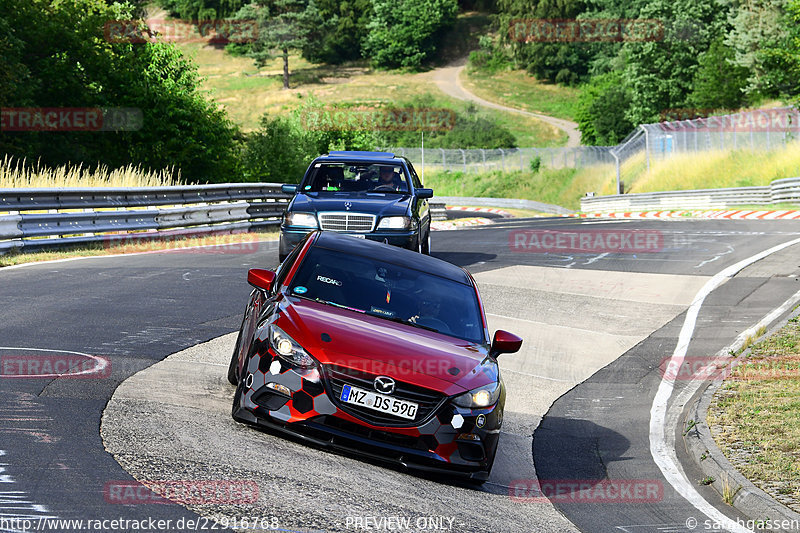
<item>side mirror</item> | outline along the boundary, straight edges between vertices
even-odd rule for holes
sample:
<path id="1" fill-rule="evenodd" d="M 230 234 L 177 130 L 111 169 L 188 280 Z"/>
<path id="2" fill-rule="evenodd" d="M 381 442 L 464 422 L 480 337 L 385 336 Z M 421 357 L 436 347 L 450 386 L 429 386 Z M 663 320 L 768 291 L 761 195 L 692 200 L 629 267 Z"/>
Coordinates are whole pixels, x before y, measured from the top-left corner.
<path id="1" fill-rule="evenodd" d="M 281 187 L 281 191 L 286 194 L 294 194 L 297 192 L 298 186 L 299 185 L 291 184 L 283 184 Z"/>
<path id="2" fill-rule="evenodd" d="M 416 196 L 421 199 L 428 199 L 433 197 L 433 190 L 428 188 L 422 188 L 420 189 L 416 189 L 415 192 Z"/>
<path id="3" fill-rule="evenodd" d="M 266 291 L 270 291 L 274 282 L 276 275 L 276 273 L 272 271 L 264 269 L 249 269 L 247 279 L 249 284 L 256 288 Z"/>
<path id="4" fill-rule="evenodd" d="M 514 334 L 501 330 L 497 330 L 494 335 L 491 347 L 491 353 L 496 356 L 502 353 L 514 353 L 520 350 L 523 341 L 521 338 Z"/>

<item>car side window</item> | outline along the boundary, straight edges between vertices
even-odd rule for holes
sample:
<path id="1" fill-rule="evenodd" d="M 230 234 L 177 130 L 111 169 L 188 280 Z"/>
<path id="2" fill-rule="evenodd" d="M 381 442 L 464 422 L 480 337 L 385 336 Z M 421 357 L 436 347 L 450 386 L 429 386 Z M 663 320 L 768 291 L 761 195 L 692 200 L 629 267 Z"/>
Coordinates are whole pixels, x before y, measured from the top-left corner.
<path id="1" fill-rule="evenodd" d="M 413 166 L 410 162 L 407 162 L 408 169 L 411 177 L 414 188 L 422 188 L 423 186 L 420 179 L 417 174 Z"/>
<path id="2" fill-rule="evenodd" d="M 276 280 L 273 286 L 273 294 L 276 293 L 283 284 L 286 277 L 291 270 L 299 255 L 306 241 L 305 237 L 292 251 L 280 265 L 277 270 L 276 275 Z"/>

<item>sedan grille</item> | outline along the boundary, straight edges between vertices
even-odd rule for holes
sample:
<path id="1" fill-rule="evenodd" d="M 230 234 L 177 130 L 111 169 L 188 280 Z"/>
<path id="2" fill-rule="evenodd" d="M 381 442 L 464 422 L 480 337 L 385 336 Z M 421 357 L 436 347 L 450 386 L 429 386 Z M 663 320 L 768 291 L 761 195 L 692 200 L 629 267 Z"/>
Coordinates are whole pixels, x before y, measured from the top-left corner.
<path id="1" fill-rule="evenodd" d="M 432 390 L 397 381 L 392 397 L 417 403 L 419 407 L 415 419 L 411 421 L 363 407 L 344 403 L 340 401 L 343 385 L 349 385 L 374 392 L 374 381 L 377 376 L 364 372 L 334 365 L 325 365 L 325 373 L 333 395 L 333 400 L 339 408 L 348 413 L 374 425 L 398 427 L 403 426 L 414 426 L 418 425 L 436 411 L 446 398 L 444 395 Z"/>
<path id="2" fill-rule="evenodd" d="M 319 215 L 320 228 L 323 230 L 345 232 L 369 232 L 373 231 L 376 219 L 375 215 L 363 213 L 337 212 L 321 212 Z"/>

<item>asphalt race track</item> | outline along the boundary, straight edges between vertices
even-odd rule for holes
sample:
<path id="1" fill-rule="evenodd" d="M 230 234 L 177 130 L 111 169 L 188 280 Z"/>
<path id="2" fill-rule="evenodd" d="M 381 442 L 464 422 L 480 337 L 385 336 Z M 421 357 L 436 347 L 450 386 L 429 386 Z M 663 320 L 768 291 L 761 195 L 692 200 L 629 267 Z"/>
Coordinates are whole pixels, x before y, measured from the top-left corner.
<path id="1" fill-rule="evenodd" d="M 557 219 L 505 219 L 493 225 L 433 234 L 433 255 L 468 268 L 477 277 L 492 329 L 510 329 L 526 338 L 521 352 L 500 357 L 508 392 L 504 430 L 492 478 L 480 490 L 439 478 L 423 477 L 332 453 L 236 424 L 229 415 L 232 390 L 224 376 L 234 337 L 250 289 L 245 280 L 247 267 L 274 267 L 278 259 L 275 243 L 57 262 L 0 270 L 0 410 L 0 516 L 56 517 L 60 519 L 172 520 L 169 531 L 204 529 L 188 522 L 201 516 L 227 520 L 258 517 L 289 531 L 373 531 L 403 522 L 379 522 L 380 517 L 411 520 L 411 530 L 492 531 L 688 531 L 687 518 L 707 518 L 674 489 L 650 456 L 650 410 L 662 377 L 659 365 L 674 352 L 691 303 L 713 276 L 745 258 L 800 237 L 800 223 L 789 221 L 712 221 L 585 220 Z M 711 356 L 800 289 L 800 245 L 794 245 L 744 268 L 708 295 L 699 311 L 688 354 Z M 121 501 L 112 489 L 136 480 L 237 480 L 257 486 L 255 501 L 211 504 Z M 555 480 L 636 480 L 662 487 L 653 499 L 630 502 L 548 500 L 519 490 L 537 479 L 540 483 Z M 621 253 L 597 248 L 588 253 L 540 250 L 510 232 L 534 229 L 544 233 L 604 232 L 618 236 L 638 232 L 654 237 L 656 247 Z M 83 376 L 61 378 L 14 375 L 17 360 L 89 360 L 91 356 L 108 358 L 111 366 Z M 724 508 L 714 491 L 693 484 L 709 503 Z M 681 430 L 674 426 L 666 433 L 674 438 Z"/>

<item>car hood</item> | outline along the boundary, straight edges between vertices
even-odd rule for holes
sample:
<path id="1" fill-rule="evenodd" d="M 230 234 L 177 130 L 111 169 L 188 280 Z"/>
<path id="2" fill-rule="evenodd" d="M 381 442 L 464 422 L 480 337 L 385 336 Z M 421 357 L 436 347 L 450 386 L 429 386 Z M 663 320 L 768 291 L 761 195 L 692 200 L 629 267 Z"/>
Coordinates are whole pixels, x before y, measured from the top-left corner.
<path id="1" fill-rule="evenodd" d="M 406 214 L 411 197 L 409 194 L 388 193 L 363 193 L 341 192 L 320 192 L 318 193 L 299 193 L 294 198 L 290 210 L 294 212 L 310 212 L 339 211 L 362 212 L 373 214 L 380 216 L 401 215 Z M 350 202 L 350 208 L 346 209 L 345 202 Z"/>
<path id="2" fill-rule="evenodd" d="M 488 346 L 475 344 L 467 341 L 360 313 L 288 296 L 280 302 L 276 324 L 299 343 L 322 364 L 333 364 L 377 375 L 387 375 L 397 380 L 432 389 L 447 395 L 453 395 L 498 381 L 497 363 L 488 356 Z"/>

